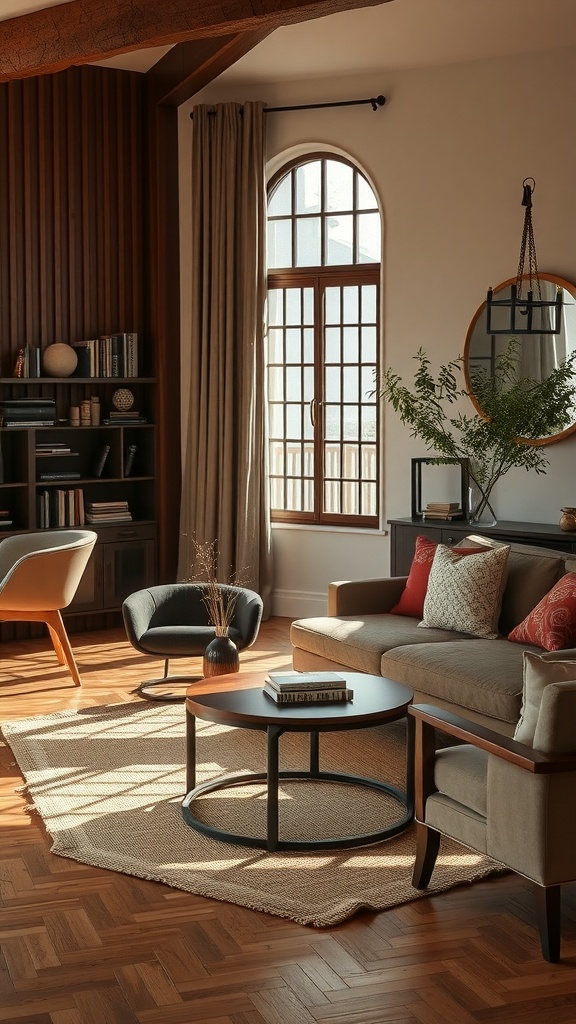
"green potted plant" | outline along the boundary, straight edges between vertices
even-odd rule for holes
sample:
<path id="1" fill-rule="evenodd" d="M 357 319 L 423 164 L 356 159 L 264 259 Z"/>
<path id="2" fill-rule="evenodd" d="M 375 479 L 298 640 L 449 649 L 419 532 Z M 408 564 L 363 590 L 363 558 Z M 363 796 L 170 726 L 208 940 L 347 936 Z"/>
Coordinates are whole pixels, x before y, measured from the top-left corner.
<path id="1" fill-rule="evenodd" d="M 458 376 L 462 371 L 462 356 L 441 366 L 435 378 L 428 355 L 420 348 L 414 357 L 417 364 L 412 388 L 405 386 L 398 374 L 389 368 L 382 374 L 377 387 L 379 397 L 392 405 L 412 435 L 423 441 L 429 451 L 439 453 L 432 461 L 440 464 L 455 459 L 468 459 L 472 498 L 468 512 L 470 523 L 485 520 L 487 512 L 496 521 L 490 501 L 492 490 L 497 481 L 514 466 L 544 474 L 549 462 L 537 440 L 564 430 L 574 420 L 576 353 L 564 361 L 543 380 L 519 376 L 517 371 L 519 341 L 513 338 L 504 352 L 496 358 L 491 373 L 482 364 L 469 370 L 470 390 L 462 386 Z M 472 394 L 485 415 L 466 413 L 456 408 L 458 401 Z"/>

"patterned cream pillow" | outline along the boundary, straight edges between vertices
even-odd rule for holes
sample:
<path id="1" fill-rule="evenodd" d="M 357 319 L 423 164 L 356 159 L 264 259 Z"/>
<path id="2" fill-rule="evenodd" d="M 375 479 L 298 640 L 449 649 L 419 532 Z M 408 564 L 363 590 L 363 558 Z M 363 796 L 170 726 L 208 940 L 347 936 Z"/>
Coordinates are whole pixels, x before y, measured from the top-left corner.
<path id="1" fill-rule="evenodd" d="M 505 546 L 464 556 L 444 545 L 439 544 L 432 563 L 424 605 L 423 621 L 418 625 L 468 633 L 483 638 L 497 638 L 503 590 L 506 580 L 509 546 Z"/>

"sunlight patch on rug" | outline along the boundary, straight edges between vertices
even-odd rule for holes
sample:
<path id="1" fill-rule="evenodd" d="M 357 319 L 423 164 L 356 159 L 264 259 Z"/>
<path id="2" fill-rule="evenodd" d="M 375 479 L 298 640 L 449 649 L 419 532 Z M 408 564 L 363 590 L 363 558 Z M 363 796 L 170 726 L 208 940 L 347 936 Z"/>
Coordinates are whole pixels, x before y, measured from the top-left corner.
<path id="1" fill-rule="evenodd" d="M 320 927 L 338 923 L 361 909 L 383 909 L 490 875 L 501 869 L 496 863 L 444 838 L 430 887 L 424 895 L 410 885 L 415 849 L 413 828 L 386 842 L 348 850 L 273 853 L 214 840 L 189 828 L 182 819 L 181 804 L 185 789 L 185 713 L 182 704 L 129 704 L 61 712 L 2 724 L 2 733 L 11 747 L 27 785 L 29 800 L 40 814 L 53 841 L 52 853 L 91 865 L 165 883 L 173 887 Z M 325 782 L 282 781 L 279 804 L 280 839 L 328 838 L 374 831 L 399 818 L 398 803 L 376 790 Z M 405 779 L 404 723 L 398 722 L 372 729 L 320 735 L 321 769 L 377 778 L 403 788 Z M 262 772 L 265 767 L 265 734 L 197 722 L 197 782 L 231 771 Z M 199 818 L 217 827 L 252 835 L 265 835 L 266 822 L 265 787 L 254 783 L 208 794 L 194 805 Z M 308 736 L 287 732 L 280 740 L 281 769 L 307 768 Z"/>

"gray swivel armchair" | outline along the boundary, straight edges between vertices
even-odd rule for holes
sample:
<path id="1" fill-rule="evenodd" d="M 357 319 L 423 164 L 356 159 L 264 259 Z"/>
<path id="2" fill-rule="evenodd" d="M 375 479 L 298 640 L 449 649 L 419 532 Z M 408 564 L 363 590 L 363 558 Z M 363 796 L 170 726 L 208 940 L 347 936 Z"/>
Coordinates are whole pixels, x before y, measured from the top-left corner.
<path id="1" fill-rule="evenodd" d="M 210 624 L 208 612 L 202 598 L 208 584 L 199 583 L 178 583 L 151 587 L 135 592 L 124 601 L 122 611 L 127 637 L 134 648 L 143 654 L 161 656 L 165 661 L 163 677 L 145 681 L 138 686 L 136 692 L 145 699 L 163 701 L 185 701 L 185 693 L 171 693 L 153 689 L 177 682 L 188 685 L 204 677 L 197 675 L 169 675 L 169 661 L 173 658 L 203 657 L 207 646 L 216 635 L 214 626 Z M 222 584 L 222 589 L 236 592 L 236 601 L 228 635 L 239 651 L 250 647 L 257 638 L 263 611 L 263 601 L 257 593 L 246 588 Z"/>
<path id="2" fill-rule="evenodd" d="M 490 857 L 534 882 L 538 928 L 543 958 L 554 963 L 560 958 L 561 884 L 576 880 L 576 681 L 551 682 L 543 689 L 532 745 L 512 740 L 431 705 L 414 705 L 409 708 L 409 722 L 415 723 L 415 798 L 417 829 L 417 852 L 412 885 L 425 890 L 431 878 L 439 848 L 441 833 L 451 837 L 469 848 Z M 436 731 L 465 742 L 436 750 Z"/>

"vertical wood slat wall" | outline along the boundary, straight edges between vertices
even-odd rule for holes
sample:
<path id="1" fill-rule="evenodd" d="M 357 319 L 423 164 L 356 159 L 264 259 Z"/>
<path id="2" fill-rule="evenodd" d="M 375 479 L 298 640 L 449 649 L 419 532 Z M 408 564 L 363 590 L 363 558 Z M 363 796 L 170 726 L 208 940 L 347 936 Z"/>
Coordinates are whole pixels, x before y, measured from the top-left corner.
<path id="1" fill-rule="evenodd" d="M 119 331 L 138 332 L 143 374 L 154 374 L 154 361 L 146 320 L 147 292 L 143 276 L 147 271 L 144 201 L 146 177 L 144 83 L 142 74 L 89 66 L 67 70 L 57 74 L 0 84 L 0 376 L 12 377 L 19 348 L 27 344 L 45 346 L 57 341 L 71 342 Z M 45 627 L 13 623 L 0 627 L 3 639 L 43 635 Z M 70 630 L 111 626 L 110 616 L 74 616 L 67 626 Z"/>
<path id="2" fill-rule="evenodd" d="M 97 67 L 80 67 L 52 75 L 0 84 L 0 375 L 11 377 L 19 348 L 26 344 L 46 346 L 57 341 L 70 342 L 118 331 L 138 331 L 147 372 L 152 372 L 152 354 L 147 353 L 144 314 L 144 142 L 142 75 Z"/>

